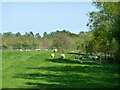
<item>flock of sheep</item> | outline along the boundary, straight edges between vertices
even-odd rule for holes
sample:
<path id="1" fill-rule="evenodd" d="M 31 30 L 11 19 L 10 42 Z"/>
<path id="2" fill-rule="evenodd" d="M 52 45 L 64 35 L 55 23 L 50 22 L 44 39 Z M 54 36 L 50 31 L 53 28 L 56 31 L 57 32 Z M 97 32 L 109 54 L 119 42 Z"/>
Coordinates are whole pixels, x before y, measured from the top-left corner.
<path id="1" fill-rule="evenodd" d="M 98 60 L 98 56 L 89 56 L 88 58 L 91 60 Z M 82 55 L 75 55 L 75 59 L 82 59 Z M 65 54 L 61 54 L 59 57 L 59 59 L 64 59 L 65 58 Z M 51 54 L 51 58 L 54 58 L 55 56 L 55 54 L 53 53 Z M 53 52 L 58 52 L 57 51 L 57 49 L 54 49 Z M 81 51 L 78 52 L 81 53 Z"/>
<path id="2" fill-rule="evenodd" d="M 98 60 L 98 56 L 89 56 L 88 58 L 91 60 Z M 84 57 L 81 55 L 75 55 L 75 59 L 82 59 Z M 61 54 L 59 57 L 59 59 L 64 59 L 65 58 L 65 54 Z M 51 57 L 52 58 L 56 57 L 55 56 L 52 52 Z M 54 48 L 53 52 L 57 52 L 59 50 L 55 49 Z M 35 49 L 36 51 L 40 51 L 42 49 Z M 16 50 L 23 51 L 23 49 L 22 49 L 18 49 Z M 26 51 L 31 51 L 27 49 L 26 49 Z M 79 54 L 81 54 L 81 51 L 79 51 Z M 49 49 L 44 49 L 47 50 Z M 74 53 L 74 52 L 73 51 L 73 53 Z"/>
<path id="3" fill-rule="evenodd" d="M 63 54 L 62 53 L 59 57 L 59 59 L 61 59 L 65 58 L 65 55 Z M 59 50 L 55 49 L 54 48 L 53 52 L 57 52 Z M 53 59 L 55 55 L 52 53 L 51 56 Z"/>
<path id="4" fill-rule="evenodd" d="M 22 51 L 23 51 L 23 49 L 17 49 L 15 50 Z M 42 49 L 35 49 L 36 51 L 40 51 Z M 28 49 L 27 49 L 24 51 L 32 51 Z M 44 49 L 47 50 L 49 49 Z"/>

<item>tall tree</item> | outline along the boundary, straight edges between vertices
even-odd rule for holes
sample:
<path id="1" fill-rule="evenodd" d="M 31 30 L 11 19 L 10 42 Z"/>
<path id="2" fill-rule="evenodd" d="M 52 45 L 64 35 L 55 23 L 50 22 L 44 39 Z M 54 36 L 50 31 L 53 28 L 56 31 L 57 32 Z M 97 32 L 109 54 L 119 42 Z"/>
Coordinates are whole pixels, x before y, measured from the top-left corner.
<path id="1" fill-rule="evenodd" d="M 21 36 L 20 32 L 17 32 L 16 35 L 17 37 Z"/>
<path id="2" fill-rule="evenodd" d="M 94 33 L 95 39 L 98 41 L 101 48 L 101 51 L 105 50 L 103 49 L 106 48 L 105 49 L 106 51 L 103 52 L 105 52 L 108 50 L 108 51 L 111 51 L 111 43 L 113 38 L 115 38 L 118 43 L 118 50 L 115 52 L 117 52 L 116 54 L 120 53 L 120 39 L 117 38 L 120 38 L 120 31 L 119 26 L 120 28 L 119 24 L 120 18 L 119 8 L 120 8 L 119 2 L 97 2 L 101 0 L 97 0 L 96 2 L 93 2 L 93 5 L 98 9 L 100 10 L 96 12 L 91 12 L 88 14 L 90 18 L 89 21 L 89 23 L 87 24 Z M 110 47 L 108 48 L 110 49 L 107 49 L 107 48 L 104 47 Z M 120 62 L 120 60 L 116 60 L 119 62 Z"/>
<path id="3" fill-rule="evenodd" d="M 47 37 L 47 32 L 44 32 L 43 35 L 43 37 Z"/>
<path id="4" fill-rule="evenodd" d="M 29 33 L 31 37 L 34 37 L 34 35 L 32 31 L 29 32 Z"/>
<path id="5" fill-rule="evenodd" d="M 40 34 L 38 33 L 36 33 L 35 37 L 40 38 L 41 38 Z"/>

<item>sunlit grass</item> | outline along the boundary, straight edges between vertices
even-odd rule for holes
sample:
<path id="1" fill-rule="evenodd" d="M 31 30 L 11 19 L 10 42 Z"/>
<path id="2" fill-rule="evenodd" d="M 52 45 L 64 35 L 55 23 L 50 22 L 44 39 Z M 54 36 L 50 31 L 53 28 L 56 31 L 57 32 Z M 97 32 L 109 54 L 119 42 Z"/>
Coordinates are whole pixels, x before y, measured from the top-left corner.
<path id="1" fill-rule="evenodd" d="M 3 78 L 2 84 L 3 88 L 106 88 L 119 87 L 119 82 L 118 80 L 120 77 L 118 73 L 119 67 L 117 64 L 106 64 L 104 63 L 100 65 L 98 64 L 99 60 L 90 60 L 88 59 L 88 55 L 84 55 L 83 53 L 83 59 L 81 60 L 74 59 L 75 54 L 78 54 L 76 53 L 71 54 L 73 53 L 64 52 L 64 53 L 66 57 L 65 59 L 58 59 L 59 55 L 63 53 L 59 52 L 52 52 L 51 50 L 45 51 L 46 50 L 38 51 L 21 51 L 9 50 L 6 50 L 2 51 L 2 80 Z M 51 52 L 55 54 L 55 58 L 53 60 L 50 56 Z"/>

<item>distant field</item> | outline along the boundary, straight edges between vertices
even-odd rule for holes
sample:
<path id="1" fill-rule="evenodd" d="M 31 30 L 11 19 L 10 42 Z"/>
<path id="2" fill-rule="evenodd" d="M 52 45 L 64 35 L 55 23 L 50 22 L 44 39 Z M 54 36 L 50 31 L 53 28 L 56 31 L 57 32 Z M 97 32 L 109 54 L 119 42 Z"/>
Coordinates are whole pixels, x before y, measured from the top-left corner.
<path id="1" fill-rule="evenodd" d="M 2 53 L 2 87 L 5 88 L 108 88 L 119 87 L 120 83 L 118 80 L 120 77 L 120 76 L 118 73 L 119 66 L 116 64 L 110 63 L 112 64 L 106 64 L 104 63 L 100 65 L 98 64 L 99 60 L 96 61 L 88 60 L 88 55 L 83 55 L 84 58 L 81 60 L 74 59 L 75 53 L 73 53 L 65 52 L 66 58 L 62 60 L 59 60 L 58 58 L 61 53 L 62 52 L 55 52 L 55 57 L 53 60 L 50 56 L 50 53 L 51 55 L 52 51 L 44 51 L 46 50 L 38 51 L 23 51 L 7 50 L 3 50 Z"/>

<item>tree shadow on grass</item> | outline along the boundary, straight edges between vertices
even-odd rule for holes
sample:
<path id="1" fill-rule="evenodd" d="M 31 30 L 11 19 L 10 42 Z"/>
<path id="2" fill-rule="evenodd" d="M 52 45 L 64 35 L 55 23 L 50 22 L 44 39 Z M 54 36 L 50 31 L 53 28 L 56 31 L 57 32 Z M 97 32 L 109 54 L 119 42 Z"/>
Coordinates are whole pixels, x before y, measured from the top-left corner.
<path id="1" fill-rule="evenodd" d="M 69 54 L 78 55 L 82 55 L 83 57 L 88 59 L 89 55 L 90 54 L 86 54 L 74 53 L 68 52 L 70 53 L 66 53 Z"/>
<path id="2" fill-rule="evenodd" d="M 54 90 L 49 88 L 56 88 L 58 88 L 56 87 L 65 88 L 66 86 L 67 85 L 54 84 L 48 84 L 38 83 L 28 82 L 25 84 L 29 85 L 33 85 L 31 86 L 36 85 L 32 88 L 48 88 L 48 89 L 45 90 Z M 37 86 L 38 87 L 36 87 L 36 86 Z"/>
<path id="3" fill-rule="evenodd" d="M 13 77 L 16 78 L 29 80 L 30 81 L 26 83 L 26 85 L 30 85 L 31 87 L 31 85 L 35 88 L 84 88 L 89 87 L 87 88 L 94 87 L 109 87 L 111 85 L 112 85 L 111 87 L 116 86 L 112 83 L 115 83 L 115 78 L 104 76 L 105 75 L 114 73 L 116 71 L 111 71 L 112 67 L 111 68 L 107 68 L 94 66 L 95 67 L 86 66 L 82 67 L 84 66 L 58 66 L 54 67 L 29 67 L 26 69 L 31 69 L 31 71 L 35 71 L 33 70 L 38 69 L 36 73 L 30 72 L 32 73 L 21 74 L 17 74 Z M 37 81 L 37 82 L 34 81 L 38 80 Z M 41 71 L 38 71 L 39 70 Z M 44 72 L 41 72 L 42 71 Z"/>
<path id="4" fill-rule="evenodd" d="M 112 84 L 115 80 L 110 78 L 98 77 L 96 75 L 96 77 L 88 75 L 86 76 L 87 75 L 71 74 L 70 73 L 62 75 L 57 74 L 43 73 L 45 74 L 41 73 L 29 73 L 27 74 L 18 74 L 17 73 L 16 78 L 20 78 L 29 80 L 30 81 L 25 84 L 30 85 L 31 85 L 35 87 L 36 88 L 87 88 L 85 87 L 89 88 L 92 87 L 90 88 L 100 87 L 98 88 L 103 87 L 108 87 L 112 85 L 111 82 Z M 37 81 L 37 82 L 34 81 L 38 80 Z M 115 86 L 114 84 L 113 86 Z M 48 83 L 45 83 L 46 82 Z"/>
<path id="5" fill-rule="evenodd" d="M 57 88 L 71 88 L 75 87 L 73 88 L 78 87 L 85 87 L 87 82 L 88 77 L 90 80 L 90 77 L 83 76 L 77 75 L 58 75 L 52 74 L 48 73 L 50 74 L 46 73 L 48 74 L 36 73 L 30 73 L 26 74 L 16 74 L 18 75 L 14 78 L 20 78 L 30 80 L 32 81 L 30 82 L 25 83 L 28 85 L 32 85 L 36 87 L 34 88 L 54 88 L 52 87 Z M 37 84 L 36 82 L 31 82 L 35 80 L 38 80 Z M 45 83 L 46 82 L 48 83 Z M 55 83 L 57 84 L 54 84 Z"/>
<path id="6" fill-rule="evenodd" d="M 70 54 L 79 55 L 85 55 L 87 54 L 82 54 L 75 52 L 74 53 L 70 52 L 66 54 Z"/>
<path id="7" fill-rule="evenodd" d="M 98 63 L 95 61 L 89 61 L 87 62 L 83 60 L 78 60 L 80 61 L 76 60 L 65 59 L 61 59 L 55 58 L 57 59 L 46 59 L 46 61 L 48 61 L 60 63 L 75 64 L 85 64 L 92 65 L 96 65 Z"/>
<path id="8" fill-rule="evenodd" d="M 61 72 L 70 72 L 73 73 L 71 72 L 78 73 L 91 73 L 100 74 L 98 73 L 102 74 L 101 73 L 113 74 L 113 73 L 118 71 L 119 70 L 113 67 L 103 66 L 101 66 L 101 67 L 93 65 L 91 66 L 92 65 L 88 66 L 63 66 L 49 67 L 29 67 L 26 69 L 34 69 L 38 70 L 36 69 L 40 70 L 44 70 L 42 71 L 47 70 L 48 70 L 56 72 L 60 71 Z"/>

